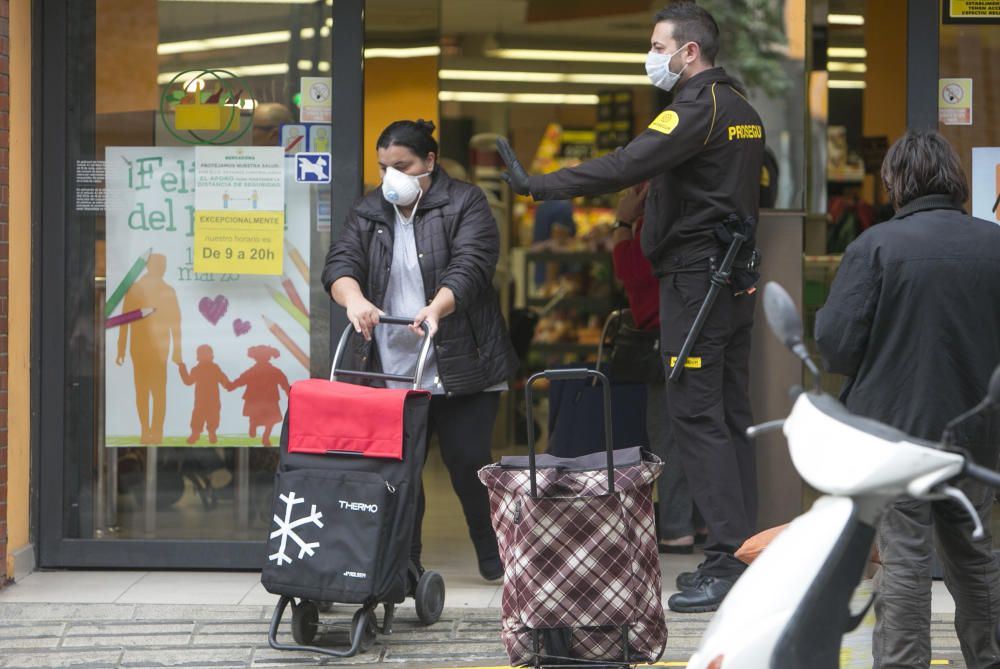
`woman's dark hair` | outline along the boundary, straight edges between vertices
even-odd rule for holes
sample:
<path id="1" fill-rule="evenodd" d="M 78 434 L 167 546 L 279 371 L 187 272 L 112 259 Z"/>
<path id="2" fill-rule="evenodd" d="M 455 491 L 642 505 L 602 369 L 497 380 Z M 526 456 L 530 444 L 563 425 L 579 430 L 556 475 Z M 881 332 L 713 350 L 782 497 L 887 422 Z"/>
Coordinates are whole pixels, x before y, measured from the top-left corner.
<path id="1" fill-rule="evenodd" d="M 655 15 L 654 23 L 669 21 L 673 24 L 672 37 L 679 46 L 689 42 L 694 42 L 699 45 L 702 59 L 707 64 L 714 65 L 719 49 L 719 29 L 717 23 L 708 11 L 691 1 L 681 0 L 666 6 Z"/>
<path id="2" fill-rule="evenodd" d="M 435 129 L 435 123 L 422 119 L 416 121 L 406 120 L 395 121 L 386 127 L 378 138 L 376 146 L 378 149 L 387 148 L 393 145 L 405 146 L 411 150 L 421 159 L 426 159 L 428 154 L 432 152 L 438 156 L 438 144 L 432 135 Z"/>
<path id="3" fill-rule="evenodd" d="M 958 156 L 952 146 L 935 130 L 909 130 L 890 147 L 882 164 L 881 176 L 891 200 L 897 209 L 920 197 L 933 194 L 947 195 L 959 206 L 969 198 L 969 187 Z"/>

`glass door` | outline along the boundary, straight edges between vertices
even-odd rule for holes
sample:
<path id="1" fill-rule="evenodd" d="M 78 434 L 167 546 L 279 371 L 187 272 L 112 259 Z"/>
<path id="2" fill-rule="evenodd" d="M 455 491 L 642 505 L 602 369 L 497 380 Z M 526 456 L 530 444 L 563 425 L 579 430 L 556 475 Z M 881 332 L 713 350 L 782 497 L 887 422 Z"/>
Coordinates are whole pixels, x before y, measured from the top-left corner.
<path id="1" fill-rule="evenodd" d="M 329 372 L 330 302 L 318 280 L 331 235 L 333 0 L 273 3 L 196 0 L 91 0 L 49 4 L 36 15 L 43 47 L 42 122 L 43 192 L 40 262 L 41 286 L 41 563 L 46 566 L 255 567 L 261 563 L 278 443 L 290 383 Z"/>
<path id="2" fill-rule="evenodd" d="M 1000 105 L 1000 72 L 995 65 L 1000 59 L 1000 7 L 995 3 L 968 3 L 945 0 L 942 6 L 942 22 L 939 35 L 938 129 L 957 151 L 971 187 L 971 198 L 966 209 L 974 216 L 1000 224 L 1000 126 L 995 122 Z M 1000 510 L 995 509 L 993 517 L 994 548 L 1000 548 Z"/>

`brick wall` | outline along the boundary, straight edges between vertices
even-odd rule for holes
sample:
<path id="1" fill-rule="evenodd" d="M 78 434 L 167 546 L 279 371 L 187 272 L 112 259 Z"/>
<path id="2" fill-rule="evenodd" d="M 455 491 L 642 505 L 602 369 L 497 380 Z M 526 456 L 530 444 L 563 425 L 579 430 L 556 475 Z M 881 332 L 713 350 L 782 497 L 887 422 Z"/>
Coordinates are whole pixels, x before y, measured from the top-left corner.
<path id="1" fill-rule="evenodd" d="M 8 360 L 7 356 L 8 310 L 8 275 L 9 178 L 9 0 L 0 0 L 0 588 L 7 580 L 7 475 L 7 451 L 8 443 L 7 426 Z"/>

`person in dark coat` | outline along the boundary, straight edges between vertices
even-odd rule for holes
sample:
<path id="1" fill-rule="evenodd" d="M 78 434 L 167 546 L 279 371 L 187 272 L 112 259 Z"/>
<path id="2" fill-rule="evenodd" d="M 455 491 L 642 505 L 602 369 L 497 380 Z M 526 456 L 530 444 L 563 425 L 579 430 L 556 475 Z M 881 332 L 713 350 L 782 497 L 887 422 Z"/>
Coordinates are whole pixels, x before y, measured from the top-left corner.
<path id="1" fill-rule="evenodd" d="M 711 272 L 723 260 L 728 242 L 720 241 L 718 230 L 730 216 L 744 222 L 759 217 L 760 183 L 765 143 L 763 123 L 739 84 L 714 62 L 721 43 L 718 26 L 710 14 L 694 2 L 672 2 L 656 14 L 645 67 L 652 83 L 665 91 L 676 90 L 672 103 L 626 146 L 581 164 L 540 175 L 527 175 L 506 140 L 498 140 L 498 148 L 509 169 L 511 188 L 541 201 L 612 192 L 650 180 L 640 243 L 659 281 L 661 352 L 668 371 L 676 360 L 710 288 Z M 690 490 L 708 528 L 704 560 L 695 572 L 684 572 L 677 577 L 678 592 L 667 601 L 672 611 L 701 612 L 716 610 L 746 567 L 733 553 L 755 532 L 758 502 L 755 451 L 744 431 L 753 423 L 749 394 L 749 357 L 756 296 L 753 289 L 731 286 L 719 292 L 677 381 L 667 382 L 665 408 Z M 749 270 L 755 265 L 753 225 L 734 263 L 735 270 Z"/>
<path id="2" fill-rule="evenodd" d="M 438 146 L 433 137 L 434 123 L 421 120 L 393 122 L 383 131 L 376 144 L 383 183 L 360 201 L 348 217 L 341 237 L 331 245 L 322 277 L 324 287 L 345 310 L 359 337 L 345 358 L 344 367 L 413 376 L 417 365 L 422 333 L 419 325 L 426 323 L 434 340 L 424 366 L 422 387 L 432 393 L 428 437 L 437 432 L 442 457 L 462 506 L 478 559 L 480 573 L 486 580 L 498 580 L 503 574 L 486 491 L 477 478 L 477 470 L 492 462 L 491 439 L 501 395 L 518 364 L 492 282 L 499 253 L 499 232 L 483 191 L 472 184 L 451 179 L 437 163 Z M 421 487 L 411 554 L 419 566 L 424 496 Z M 382 314 L 415 318 L 410 328 L 377 325 Z"/>
<path id="3" fill-rule="evenodd" d="M 962 207 L 970 192 L 956 152 L 936 131 L 910 131 L 890 148 L 882 167 L 882 179 L 897 211 L 891 220 L 867 230 L 847 247 L 826 304 L 816 316 L 816 343 L 828 370 L 849 377 L 841 399 L 852 412 L 881 421 L 920 438 L 938 441 L 947 422 L 977 404 L 985 394 L 992 370 L 1000 363 L 1000 237 L 999 225 L 967 215 Z M 992 553 L 990 519 L 995 491 L 966 479 L 959 484 L 976 507 L 987 533 L 981 540 L 972 539 L 973 522 L 955 501 L 898 501 L 887 510 L 878 525 L 878 547 L 881 558 L 873 649 L 876 668 L 925 668 L 930 664 L 931 570 L 935 536 L 946 584 L 956 603 L 955 625 L 967 667 L 1000 667 L 1000 656 L 992 638 L 1000 620 L 1000 566 Z M 980 465 L 994 468 L 1000 453 L 1000 420 L 986 415 L 963 423 L 956 432 L 957 445 L 968 450 Z"/>

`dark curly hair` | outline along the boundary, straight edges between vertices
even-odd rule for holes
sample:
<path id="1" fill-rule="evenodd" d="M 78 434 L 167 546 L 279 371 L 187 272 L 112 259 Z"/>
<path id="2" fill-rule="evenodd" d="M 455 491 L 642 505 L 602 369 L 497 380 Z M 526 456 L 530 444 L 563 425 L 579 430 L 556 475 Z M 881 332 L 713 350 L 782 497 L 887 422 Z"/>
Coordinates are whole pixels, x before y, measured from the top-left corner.
<path id="1" fill-rule="evenodd" d="M 421 119 L 415 121 L 409 120 L 402 120 L 396 121 L 387 126 L 380 135 L 377 141 L 376 148 L 380 149 L 389 147 L 393 145 L 406 146 L 422 159 L 426 159 L 429 153 L 438 154 L 438 143 L 433 137 L 435 126 L 434 122 Z"/>

